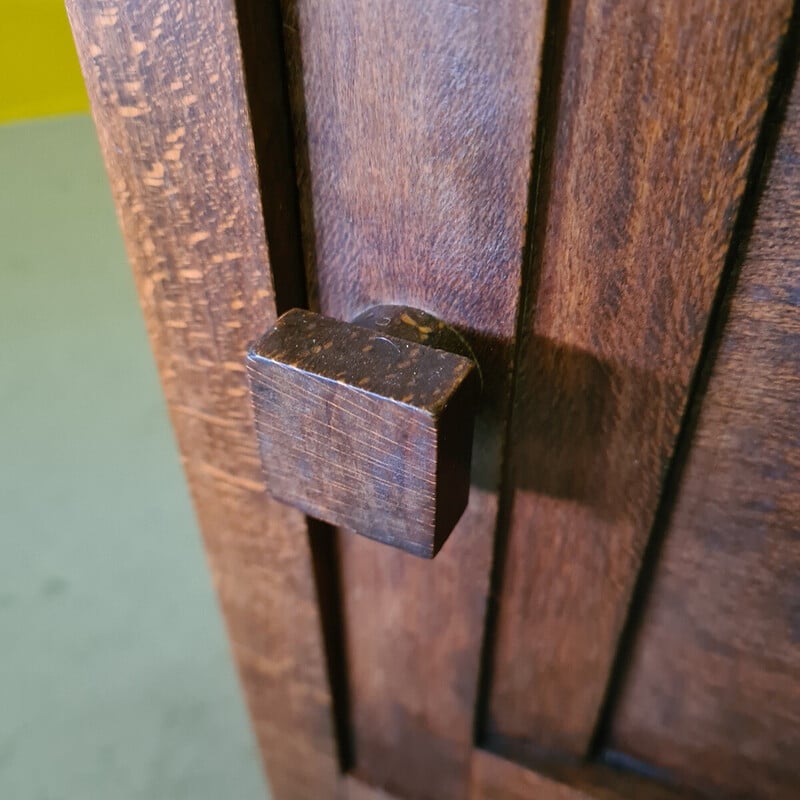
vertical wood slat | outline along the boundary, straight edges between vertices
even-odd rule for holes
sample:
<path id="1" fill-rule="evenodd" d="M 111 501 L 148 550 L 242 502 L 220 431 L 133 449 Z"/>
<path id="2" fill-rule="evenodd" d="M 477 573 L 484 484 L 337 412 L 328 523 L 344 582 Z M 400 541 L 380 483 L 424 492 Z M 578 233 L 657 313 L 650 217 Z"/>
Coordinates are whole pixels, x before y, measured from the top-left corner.
<path id="1" fill-rule="evenodd" d="M 704 375 L 706 385 L 650 592 L 612 718 L 609 746 L 668 770 L 684 783 L 719 793 L 751 797 L 795 798 L 800 786 L 800 564 L 800 198 L 800 81 L 797 76 L 748 247 L 728 305 L 712 368 Z"/>
<path id="2" fill-rule="evenodd" d="M 576 0 L 571 7 L 545 235 L 524 330 L 512 426 L 513 501 L 490 664 L 491 680 L 484 740 L 490 749 L 523 759 L 543 750 L 584 755 L 593 734 L 631 594 L 682 415 L 761 122 L 791 8 L 790 0 L 737 4 L 719 1 L 614 3 L 609 0 Z"/>
<path id="3" fill-rule="evenodd" d="M 471 498 L 466 514 L 434 561 L 425 562 L 346 532 L 340 535 L 355 772 L 365 780 L 409 799 L 464 797 L 467 789 L 483 625 L 498 500 L 498 490 L 522 269 L 544 12 L 541 0 L 507 0 L 490 6 L 465 2 L 394 3 L 389 0 L 343 0 L 334 4 L 301 0 L 286 0 L 286 28 L 294 77 L 298 141 L 308 143 L 300 162 L 306 210 L 305 236 L 312 307 L 347 321 L 371 305 L 393 303 L 423 308 L 470 337 L 485 378 L 484 411 L 478 419 Z"/>
<path id="4" fill-rule="evenodd" d="M 234 8 L 227 0 L 191 2 L 68 0 L 67 6 L 129 256 L 232 646 L 276 800 L 318 800 L 334 796 L 338 775 L 328 687 L 306 526 L 303 516 L 265 498 L 243 366 L 245 348 L 275 317 L 276 310 L 259 189 Z M 271 184 L 268 172 L 261 176 L 272 199 L 291 192 L 293 188 Z M 286 259 L 292 252 L 288 238 L 277 250 Z M 266 82 L 264 92 L 280 93 L 283 88 Z M 302 270 L 300 263 L 286 263 L 279 268 Z M 293 174 L 290 166 L 270 176 Z M 289 157 L 272 149 L 272 158 Z M 261 97 L 268 107 L 277 100 Z"/>

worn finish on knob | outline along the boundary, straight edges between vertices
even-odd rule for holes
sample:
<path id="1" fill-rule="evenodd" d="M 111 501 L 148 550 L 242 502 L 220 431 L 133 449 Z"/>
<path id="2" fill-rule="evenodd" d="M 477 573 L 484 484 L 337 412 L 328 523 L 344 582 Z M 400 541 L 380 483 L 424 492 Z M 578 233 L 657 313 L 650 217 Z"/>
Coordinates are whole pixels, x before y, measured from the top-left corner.
<path id="1" fill-rule="evenodd" d="M 303 310 L 290 310 L 248 351 L 247 364 L 264 473 L 270 494 L 315 517 L 424 557 L 434 557 L 457 522 L 467 504 L 474 414 L 479 380 L 473 359 L 437 347 L 454 333 L 421 312 L 389 306 L 349 324 Z M 447 345 L 458 345 L 458 334 Z"/>

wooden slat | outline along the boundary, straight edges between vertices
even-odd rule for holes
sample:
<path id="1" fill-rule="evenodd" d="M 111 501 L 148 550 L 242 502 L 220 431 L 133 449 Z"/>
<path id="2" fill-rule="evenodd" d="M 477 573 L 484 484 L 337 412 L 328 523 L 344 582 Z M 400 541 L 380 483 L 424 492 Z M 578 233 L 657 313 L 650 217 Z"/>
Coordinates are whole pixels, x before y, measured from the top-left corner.
<path id="1" fill-rule="evenodd" d="M 587 764 L 579 766 L 560 766 L 544 771 L 533 770 L 480 749 L 475 749 L 472 759 L 472 776 L 470 800 L 684 800 L 697 799 L 696 795 L 677 791 L 637 775 L 599 765 Z"/>
<path id="2" fill-rule="evenodd" d="M 800 450 L 800 80 L 796 81 L 747 252 L 734 290 L 681 479 L 653 585 L 613 721 L 610 745 L 667 769 L 686 782 L 740 797 L 797 798 L 800 794 Z"/>
<path id="3" fill-rule="evenodd" d="M 493 750 L 520 758 L 539 749 L 584 754 L 591 738 L 685 403 L 767 100 L 791 4 L 788 0 L 733 3 L 722 0 L 617 3 L 610 0 L 576 0 L 571 7 L 545 235 L 525 328 L 513 421 L 513 510 L 503 569 L 493 653 L 485 741 Z"/>
<path id="4" fill-rule="evenodd" d="M 303 517 L 265 498 L 243 364 L 246 347 L 276 316 L 276 299 L 273 292 L 235 17 L 231 1 L 182 2 L 68 0 L 67 4 L 115 200 L 139 294 L 238 667 L 276 800 L 316 800 L 333 796 L 338 774 L 328 689 L 307 533 Z M 273 199 L 291 190 L 274 184 L 268 188 Z M 278 250 L 288 259 L 293 247 L 284 241 Z M 273 158 L 287 158 L 280 148 L 269 150 Z M 280 86 L 265 86 L 264 91 L 281 92 Z M 285 262 L 280 269 L 302 268 Z"/>
<path id="5" fill-rule="evenodd" d="M 288 2 L 287 29 L 296 78 L 298 140 L 307 142 L 307 155 L 302 160 L 312 305 L 331 316 L 349 321 L 370 305 L 393 303 L 421 308 L 468 334 L 480 361 L 486 386 L 473 459 L 473 487 L 468 509 L 441 552 L 429 564 L 345 532 L 340 536 L 355 769 L 364 779 L 407 798 L 451 798 L 466 793 L 483 623 L 497 507 L 497 497 L 522 266 L 544 11 L 541 0 L 507 0 L 489 5 L 460 2 L 397 3 L 392 0 L 345 0 L 335 3 Z"/>

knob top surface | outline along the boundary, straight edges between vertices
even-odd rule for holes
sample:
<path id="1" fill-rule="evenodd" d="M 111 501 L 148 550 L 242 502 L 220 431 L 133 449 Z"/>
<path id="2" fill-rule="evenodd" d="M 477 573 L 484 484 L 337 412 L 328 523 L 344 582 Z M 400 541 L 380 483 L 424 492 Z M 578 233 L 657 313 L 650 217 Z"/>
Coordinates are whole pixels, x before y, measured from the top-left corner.
<path id="1" fill-rule="evenodd" d="M 362 391 L 390 401 L 403 404 L 433 416 L 439 415 L 457 387 L 472 376 L 475 366 L 469 358 L 376 329 L 364 328 L 360 322 L 346 323 L 301 309 L 294 309 L 284 314 L 273 329 L 252 346 L 247 358 L 251 361 L 264 359 L 343 385 L 355 392 Z M 409 314 L 408 335 L 420 333 Z"/>

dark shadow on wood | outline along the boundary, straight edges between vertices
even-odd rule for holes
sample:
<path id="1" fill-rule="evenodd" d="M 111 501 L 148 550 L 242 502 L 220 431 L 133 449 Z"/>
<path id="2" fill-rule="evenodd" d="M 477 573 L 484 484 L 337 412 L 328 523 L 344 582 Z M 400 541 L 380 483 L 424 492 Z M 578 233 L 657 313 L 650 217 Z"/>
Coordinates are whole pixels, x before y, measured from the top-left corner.
<path id="1" fill-rule="evenodd" d="M 246 87 L 252 125 L 261 201 L 278 315 L 292 307 L 306 307 L 306 291 L 301 243 L 300 212 L 295 166 L 295 148 L 292 133 L 288 77 L 283 45 L 281 12 L 278 0 L 235 0 Z"/>
<path id="2" fill-rule="evenodd" d="M 339 532 L 327 524 L 311 518 L 307 518 L 309 538 L 321 625 L 333 706 L 333 717 L 340 768 L 343 773 L 349 771 L 355 763 L 354 742 L 349 716 L 350 704 L 345 642 L 345 621 L 342 597 L 341 575 L 338 545 Z"/>
<path id="3" fill-rule="evenodd" d="M 590 507 L 603 518 L 612 519 L 628 515 L 633 493 L 640 491 L 642 471 L 662 476 L 667 456 L 647 447 L 652 427 L 658 423 L 657 412 L 664 399 L 678 397 L 680 387 L 661 381 L 652 373 L 601 360 L 586 351 L 536 336 L 529 338 L 524 360 L 518 363 L 518 369 L 526 374 L 525 384 L 518 384 L 517 406 L 526 410 L 526 417 L 517 414 L 513 431 L 514 449 L 511 459 L 510 489 L 571 500 Z M 642 419 L 640 442 L 620 432 L 618 424 L 625 409 L 635 409 Z M 521 385 L 526 386 L 526 394 L 519 394 Z"/>
<path id="4" fill-rule="evenodd" d="M 289 119 L 294 131 L 294 164 L 297 184 L 300 231 L 304 261 L 305 292 L 307 299 L 303 307 L 319 312 L 316 241 L 307 126 L 306 103 L 304 87 L 304 75 L 297 0 L 271 0 L 276 5 L 280 5 L 282 12 L 282 29 L 281 34 L 286 56 L 290 113 Z"/>

